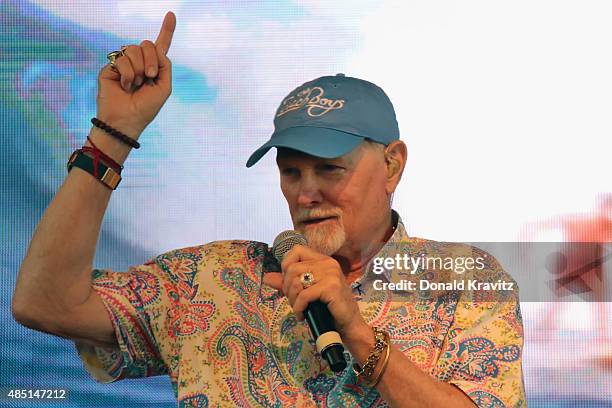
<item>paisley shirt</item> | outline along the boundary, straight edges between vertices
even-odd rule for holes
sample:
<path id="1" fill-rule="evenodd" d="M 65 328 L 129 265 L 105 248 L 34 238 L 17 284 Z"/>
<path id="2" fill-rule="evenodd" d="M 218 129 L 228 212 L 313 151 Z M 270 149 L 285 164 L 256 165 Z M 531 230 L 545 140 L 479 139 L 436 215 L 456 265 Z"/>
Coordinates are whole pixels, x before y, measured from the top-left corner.
<path id="1" fill-rule="evenodd" d="M 79 354 L 91 376 L 99 382 L 111 382 L 126 378 L 169 375 L 179 407 L 387 407 L 377 390 L 358 384 L 350 364 L 342 373 L 333 373 L 315 349 L 306 323 L 297 321 L 285 296 L 262 283 L 263 273 L 280 270 L 266 244 L 252 241 L 221 241 L 170 251 L 125 272 L 93 270 L 93 286 L 104 302 L 116 333 L 118 349 L 110 349 L 83 342 L 76 343 Z M 457 386 L 480 407 L 526 407 L 521 362 L 523 331 L 517 291 L 496 292 L 465 289 L 397 291 L 377 290 L 381 282 L 397 282 L 402 278 L 447 282 L 453 272 L 430 268 L 409 276 L 399 267 L 376 274 L 371 263 L 361 279 L 353 284 L 354 292 L 365 320 L 389 332 L 392 343 L 423 371 L 436 378 Z M 461 274 L 466 278 L 477 278 L 484 282 L 512 281 L 491 256 L 476 248 L 461 244 L 443 243 L 408 237 L 400 219 L 394 234 L 375 257 L 394 257 L 399 252 L 419 256 L 483 256 L 484 269 Z"/>

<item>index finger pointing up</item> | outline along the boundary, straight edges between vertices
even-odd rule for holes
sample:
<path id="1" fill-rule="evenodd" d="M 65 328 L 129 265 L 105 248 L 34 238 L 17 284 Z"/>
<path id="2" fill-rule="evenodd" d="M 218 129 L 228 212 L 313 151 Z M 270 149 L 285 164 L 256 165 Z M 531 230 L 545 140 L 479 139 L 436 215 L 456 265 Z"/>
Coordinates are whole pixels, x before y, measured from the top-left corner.
<path id="1" fill-rule="evenodd" d="M 155 42 L 156 47 L 161 48 L 164 55 L 166 55 L 171 45 L 172 39 L 176 24 L 176 17 L 173 12 L 169 11 L 165 16 L 164 20 L 161 27 L 159 34 Z"/>

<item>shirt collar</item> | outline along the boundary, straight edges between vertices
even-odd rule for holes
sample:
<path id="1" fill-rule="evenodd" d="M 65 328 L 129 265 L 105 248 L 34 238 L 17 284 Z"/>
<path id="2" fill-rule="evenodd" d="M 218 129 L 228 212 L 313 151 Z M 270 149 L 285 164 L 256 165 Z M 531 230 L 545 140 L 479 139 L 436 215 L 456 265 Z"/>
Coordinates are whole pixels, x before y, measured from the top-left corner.
<path id="1" fill-rule="evenodd" d="M 371 282 L 377 279 L 383 279 L 389 282 L 392 278 L 392 269 L 383 268 L 383 272 L 379 275 L 373 271 L 374 267 L 373 263 L 375 258 L 394 258 L 401 247 L 400 243 L 408 241 L 409 237 L 399 214 L 394 210 L 392 210 L 392 220 L 395 226 L 393 234 L 380 250 L 372 257 L 368 263 L 362 276 L 352 283 L 352 287 L 355 293 L 362 295 L 363 287 L 367 288 L 372 286 Z"/>

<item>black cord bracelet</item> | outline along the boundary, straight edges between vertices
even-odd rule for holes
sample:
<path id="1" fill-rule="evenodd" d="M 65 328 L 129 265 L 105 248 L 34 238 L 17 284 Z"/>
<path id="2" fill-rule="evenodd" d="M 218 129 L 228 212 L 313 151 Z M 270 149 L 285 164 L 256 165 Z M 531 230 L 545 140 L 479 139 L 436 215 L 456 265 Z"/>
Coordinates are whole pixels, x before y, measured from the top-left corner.
<path id="1" fill-rule="evenodd" d="M 124 143 L 136 149 L 140 148 L 140 143 L 134 139 L 131 138 L 98 119 L 94 117 L 91 119 L 91 123 L 96 127 L 101 129 L 119 140 Z"/>

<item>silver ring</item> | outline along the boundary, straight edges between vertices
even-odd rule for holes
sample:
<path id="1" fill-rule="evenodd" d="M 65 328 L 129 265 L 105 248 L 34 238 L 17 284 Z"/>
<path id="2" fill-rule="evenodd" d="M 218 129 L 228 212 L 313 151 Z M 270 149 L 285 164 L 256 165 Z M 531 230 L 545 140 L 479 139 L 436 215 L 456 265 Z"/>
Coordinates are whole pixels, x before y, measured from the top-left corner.
<path id="1" fill-rule="evenodd" d="M 300 278 L 300 280 L 302 284 L 303 289 L 305 289 L 313 285 L 314 285 L 315 281 L 313 274 L 311 272 L 307 272 L 303 274 L 302 274 Z"/>

